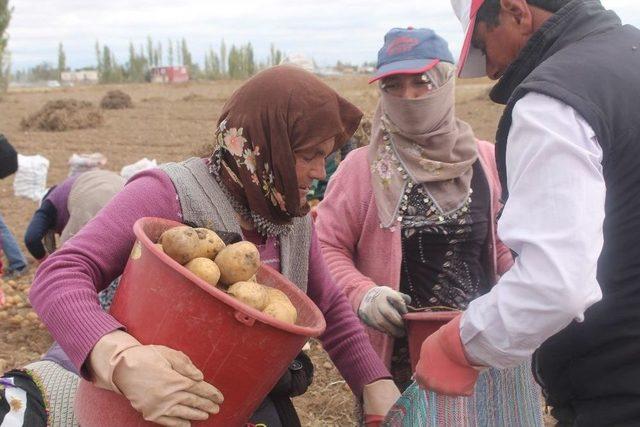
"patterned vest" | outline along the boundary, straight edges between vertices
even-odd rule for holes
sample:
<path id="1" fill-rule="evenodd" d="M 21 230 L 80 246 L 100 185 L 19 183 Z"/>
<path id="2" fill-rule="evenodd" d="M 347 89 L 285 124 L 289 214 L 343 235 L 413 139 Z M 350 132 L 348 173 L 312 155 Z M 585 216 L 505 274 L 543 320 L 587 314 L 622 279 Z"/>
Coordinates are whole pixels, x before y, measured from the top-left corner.
<path id="1" fill-rule="evenodd" d="M 207 166 L 201 158 L 192 158 L 182 162 L 164 164 L 159 167 L 167 173 L 174 185 L 178 194 L 183 216 L 183 221 L 196 226 L 242 234 L 237 218 L 237 214 L 227 199 L 225 194 L 209 171 Z M 311 219 L 309 215 L 302 218 L 295 218 L 290 232 L 280 238 L 280 258 L 282 274 L 306 292 L 307 286 L 312 226 Z"/>

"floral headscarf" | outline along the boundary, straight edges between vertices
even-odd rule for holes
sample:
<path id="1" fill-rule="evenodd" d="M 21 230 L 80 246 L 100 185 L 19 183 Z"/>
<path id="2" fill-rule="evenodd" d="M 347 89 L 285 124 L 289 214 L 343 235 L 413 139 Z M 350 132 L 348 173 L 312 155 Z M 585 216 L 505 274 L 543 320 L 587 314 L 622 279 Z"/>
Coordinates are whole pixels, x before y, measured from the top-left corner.
<path id="1" fill-rule="evenodd" d="M 261 72 L 249 80 L 235 92 L 224 106 L 218 124 L 216 153 L 219 157 L 219 178 L 226 189 L 239 204 L 249 210 L 255 223 L 256 216 L 276 225 L 289 225 L 293 217 L 307 215 L 309 206 L 301 207 L 295 167 L 294 153 L 317 145 L 331 138 L 335 138 L 334 151 L 340 148 L 354 133 L 362 116 L 361 111 L 312 74 L 294 66 L 277 66 Z"/>

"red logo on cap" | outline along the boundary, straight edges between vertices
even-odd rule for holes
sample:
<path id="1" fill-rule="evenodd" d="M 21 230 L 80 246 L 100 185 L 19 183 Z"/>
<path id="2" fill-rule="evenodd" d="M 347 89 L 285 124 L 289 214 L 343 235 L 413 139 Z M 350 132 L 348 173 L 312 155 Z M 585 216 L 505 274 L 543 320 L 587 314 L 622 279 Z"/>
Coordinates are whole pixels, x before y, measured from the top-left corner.
<path id="1" fill-rule="evenodd" d="M 406 52 L 412 50 L 415 46 L 419 44 L 419 40 L 415 38 L 409 37 L 398 37 L 388 46 L 386 51 L 388 55 L 395 55 Z"/>

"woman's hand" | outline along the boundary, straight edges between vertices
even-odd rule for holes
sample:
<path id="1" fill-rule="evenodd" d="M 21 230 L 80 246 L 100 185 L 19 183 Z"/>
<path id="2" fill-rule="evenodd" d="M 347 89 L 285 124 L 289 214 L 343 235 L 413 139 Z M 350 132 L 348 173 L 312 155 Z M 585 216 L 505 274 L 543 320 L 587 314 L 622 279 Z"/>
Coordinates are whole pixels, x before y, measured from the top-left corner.
<path id="1" fill-rule="evenodd" d="M 408 311 L 407 306 L 411 301 L 410 296 L 396 291 L 386 286 L 376 286 L 368 291 L 363 298 L 358 310 L 358 315 L 363 322 L 369 326 L 380 331 L 396 337 L 401 337 L 405 335 L 404 323 L 402 317 Z"/>
<path id="2" fill-rule="evenodd" d="M 365 418 L 365 424 L 368 425 L 382 422 L 391 408 L 402 395 L 393 381 L 389 379 L 383 379 L 364 386 L 363 397 L 363 410 Z"/>
<path id="3" fill-rule="evenodd" d="M 96 385 L 120 393 L 126 397 L 134 408 L 140 412 L 145 420 L 168 426 L 189 426 L 191 421 L 208 419 L 209 415 L 218 413 L 223 397 L 219 390 L 203 381 L 203 375 L 184 353 L 163 346 L 143 345 L 125 332 L 116 331 L 106 335 L 96 344 L 90 356 L 90 367 Z"/>

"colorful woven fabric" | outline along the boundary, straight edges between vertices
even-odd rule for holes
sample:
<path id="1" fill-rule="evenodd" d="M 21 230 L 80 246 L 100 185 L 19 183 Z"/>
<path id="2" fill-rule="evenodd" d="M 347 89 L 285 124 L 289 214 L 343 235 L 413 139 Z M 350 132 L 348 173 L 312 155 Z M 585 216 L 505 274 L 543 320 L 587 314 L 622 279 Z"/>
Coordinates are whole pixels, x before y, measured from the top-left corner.
<path id="1" fill-rule="evenodd" d="M 421 390 L 415 382 L 407 389 L 389 413 L 383 425 L 387 427 L 480 427 L 543 426 L 541 391 L 532 376 L 530 362 L 515 368 L 503 370 L 489 369 L 481 374 L 476 386 L 474 395 L 468 398 L 443 396 Z"/>
<path id="2" fill-rule="evenodd" d="M 41 386 L 44 396 L 48 403 L 48 412 L 49 416 L 48 427 L 76 427 L 78 426 L 73 409 L 76 391 L 80 377 L 68 371 L 61 366 L 51 361 L 38 361 L 28 365 L 24 368 L 33 376 L 35 381 Z"/>

